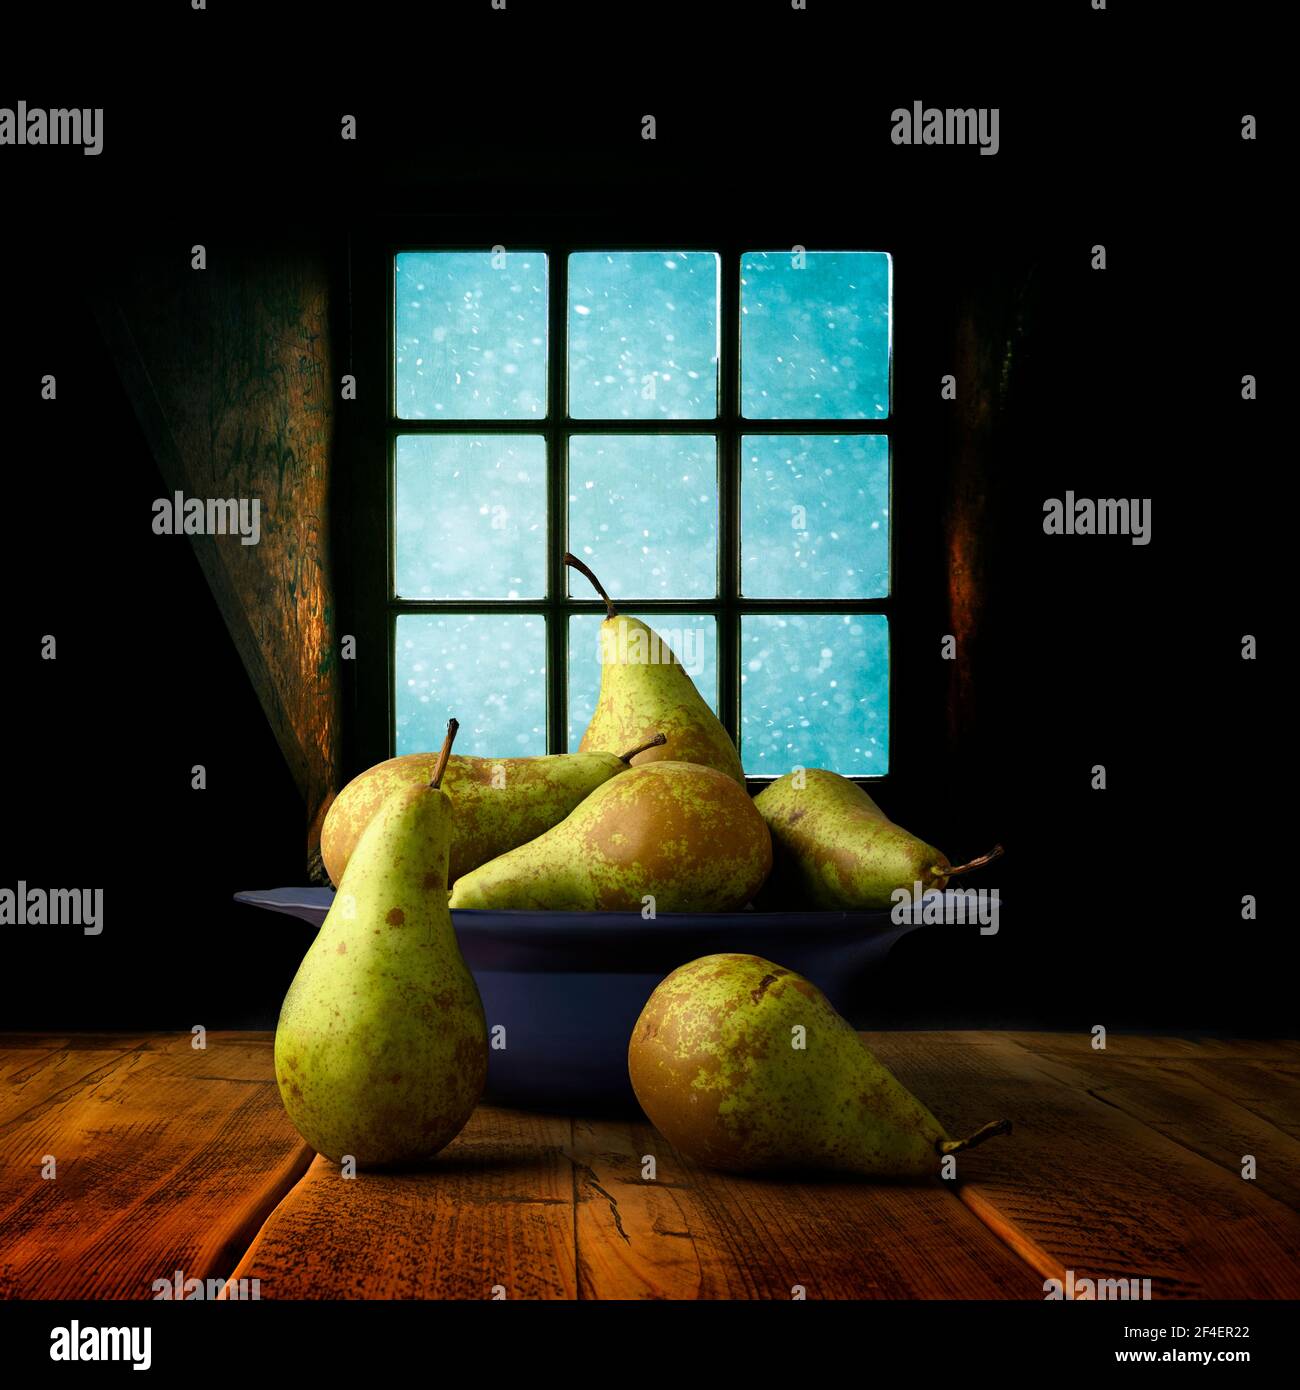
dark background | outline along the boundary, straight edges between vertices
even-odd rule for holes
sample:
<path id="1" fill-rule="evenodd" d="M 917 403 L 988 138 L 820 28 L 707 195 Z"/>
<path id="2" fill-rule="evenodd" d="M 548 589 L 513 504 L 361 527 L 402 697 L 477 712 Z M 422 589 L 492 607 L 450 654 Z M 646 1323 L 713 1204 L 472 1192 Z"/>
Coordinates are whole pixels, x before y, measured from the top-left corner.
<path id="1" fill-rule="evenodd" d="M 304 808 L 187 540 L 151 533 L 152 500 L 168 494 L 96 326 L 91 299 L 116 259 L 150 245 L 325 238 L 344 285 L 348 251 L 400 219 L 499 216 L 507 244 L 515 226 L 626 227 L 626 241 L 735 239 L 892 250 L 896 258 L 897 443 L 894 764 L 879 799 L 891 816 L 960 859 L 1002 841 L 1008 856 L 981 880 L 1007 900 L 999 936 L 939 927 L 905 938 L 862 1006 L 863 1024 L 1151 1028 L 1260 1033 L 1292 1030 L 1275 881 L 1287 870 L 1288 836 L 1272 809 L 1279 722 L 1256 665 L 1238 655 L 1246 631 L 1272 652 L 1264 608 L 1286 543 L 1265 431 L 1271 408 L 1262 336 L 1275 298 L 1267 116 L 1253 92 L 1155 82 L 1118 13 L 1102 41 L 1086 7 L 1029 31 L 1042 66 L 939 75 L 915 46 L 886 64 L 857 30 L 776 5 L 745 7 L 744 43 L 696 53 L 675 23 L 616 41 L 607 19 L 589 45 L 607 57 L 591 77 L 546 80 L 530 38 L 505 44 L 477 12 L 465 33 L 439 28 L 436 55 L 455 80 L 435 81 L 419 44 L 407 55 L 418 81 L 285 79 L 285 49 L 136 83 L 120 70 L 91 87 L 9 84 L 4 102 L 106 106 L 106 153 L 0 149 L 6 291 L 0 362 L 7 433 L 1 627 L 8 656 L 0 885 L 103 885 L 106 927 L 98 938 L 63 929 L 6 928 L 0 1026 L 44 1029 L 271 1025 L 310 931 L 230 902 L 235 890 L 303 882 Z M 989 457 L 985 596 L 974 703 L 952 733 L 945 665 L 936 659 L 946 581 L 942 528 L 955 424 L 938 379 L 953 368 L 953 305 L 964 299 L 1016 341 Z M 932 106 L 999 105 L 1001 153 L 891 145 L 889 111 L 918 99 Z M 1153 543 L 1043 536 L 1042 503 L 1065 494 L 1153 498 Z M 357 113 L 363 139 L 344 147 L 336 134 L 341 111 Z M 207 18 L 236 50 L 241 36 L 229 13 Z M 347 517 L 335 514 L 335 556 L 346 572 Z M 1259 373 L 1264 399 L 1242 403 L 1240 376 Z M 1261 119 L 1259 144 L 1239 140 L 1244 111 Z M 344 704 L 345 773 L 360 771 Z M 58 375 L 58 405 L 38 399 L 44 372 Z M 42 634 L 58 634 L 58 661 L 39 660 Z M 1242 894 L 1258 896 L 1259 921 L 1241 921 Z M 208 766 L 208 791 L 190 790 L 193 763 Z M 645 111 L 659 121 L 654 145 L 638 137 Z M 1109 269 L 1090 270 L 1092 244 L 1106 244 Z M 1108 790 L 1090 789 L 1092 764 L 1106 765 Z M 551 62 L 582 45 L 567 29 Z M 522 35 L 536 7 L 517 7 Z"/>

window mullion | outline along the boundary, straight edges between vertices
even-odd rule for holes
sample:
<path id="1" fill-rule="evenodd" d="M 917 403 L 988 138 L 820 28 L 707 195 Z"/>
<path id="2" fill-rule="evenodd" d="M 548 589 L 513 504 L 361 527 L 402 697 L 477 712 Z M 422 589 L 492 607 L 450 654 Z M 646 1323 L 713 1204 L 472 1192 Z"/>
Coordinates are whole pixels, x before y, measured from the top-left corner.
<path id="1" fill-rule="evenodd" d="M 567 744 L 567 686 L 568 618 L 563 606 L 568 582 L 563 557 L 567 544 L 567 442 L 565 431 L 567 408 L 567 248 L 552 244 L 547 250 L 550 279 L 548 290 L 548 399 L 547 442 L 548 519 L 547 524 L 548 563 L 546 637 L 547 645 L 547 752 L 553 754 L 565 751 Z"/>
<path id="2" fill-rule="evenodd" d="M 892 497 L 894 478 L 893 303 L 890 307 L 889 414 L 882 420 L 744 420 L 741 416 L 740 312 L 742 244 L 732 242 L 719 248 L 720 278 L 718 301 L 718 413 L 711 427 L 717 436 L 718 554 L 717 595 L 708 599 L 626 601 L 628 608 L 668 614 L 711 614 L 717 621 L 718 712 L 725 727 L 739 745 L 741 722 L 741 615 L 777 613 L 894 613 L 896 571 Z M 742 440 L 746 429 L 773 435 L 887 435 L 890 447 L 890 589 L 886 598 L 858 600 L 743 599 L 741 585 L 741 532 Z M 396 708 L 394 624 L 399 613 L 433 612 L 540 613 L 545 620 L 546 682 L 546 752 L 559 753 L 567 748 L 570 617 L 603 611 L 595 599 L 568 598 L 568 574 L 562 558 L 568 546 L 568 447 L 570 434 L 696 434 L 710 430 L 707 420 L 568 419 L 568 259 L 572 246 L 547 244 L 548 269 L 546 418 L 541 430 L 547 444 L 545 594 L 539 600 L 422 602 L 398 599 L 387 575 L 388 737 L 394 737 Z M 391 570 L 396 519 L 393 510 L 393 459 L 398 435 L 451 433 L 536 434 L 538 425 L 524 420 L 403 420 L 397 415 L 394 345 L 394 255 L 389 253 L 386 357 L 388 511 L 385 540 L 386 566 Z M 891 651 L 888 699 L 891 739 L 894 725 L 894 664 Z"/>
<path id="3" fill-rule="evenodd" d="M 719 715 L 737 745 L 740 727 L 739 647 L 740 554 L 739 437 L 739 283 L 740 249 L 728 244 L 722 252 L 719 322 L 719 385 L 720 389 L 719 472 L 720 527 L 719 542 L 719 596 L 722 604 L 718 624 Z"/>

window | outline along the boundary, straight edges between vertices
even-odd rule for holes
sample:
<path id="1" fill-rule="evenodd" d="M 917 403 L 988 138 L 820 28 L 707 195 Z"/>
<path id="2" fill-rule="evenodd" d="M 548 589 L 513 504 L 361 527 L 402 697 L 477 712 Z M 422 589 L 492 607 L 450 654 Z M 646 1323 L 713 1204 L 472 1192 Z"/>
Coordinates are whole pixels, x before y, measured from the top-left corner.
<path id="1" fill-rule="evenodd" d="M 389 569 L 392 749 L 396 754 L 438 747 L 449 715 L 461 720 L 458 752 L 518 756 L 576 748 L 597 696 L 602 605 L 583 577 L 563 566 L 566 548 L 585 560 L 625 611 L 648 622 L 666 638 L 738 743 L 748 776 L 777 776 L 796 765 L 829 767 L 855 777 L 880 777 L 889 770 L 892 259 L 882 252 L 582 249 L 553 246 L 516 250 L 399 249 L 391 258 Z"/>

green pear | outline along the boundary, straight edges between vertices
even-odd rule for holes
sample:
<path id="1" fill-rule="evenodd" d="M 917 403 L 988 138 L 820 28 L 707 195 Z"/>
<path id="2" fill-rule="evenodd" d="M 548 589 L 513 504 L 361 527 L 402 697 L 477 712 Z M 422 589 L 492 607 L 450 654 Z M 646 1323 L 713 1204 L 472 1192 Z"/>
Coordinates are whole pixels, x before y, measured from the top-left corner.
<path id="1" fill-rule="evenodd" d="M 450 758 L 442 786 L 454 804 L 449 876 L 452 883 L 472 869 L 543 833 L 567 816 L 595 788 L 627 768 L 634 757 L 665 742 L 664 734 L 659 733 L 621 754 L 598 752 L 500 759 L 455 755 Z M 321 830 L 321 857 L 331 880 L 337 887 L 364 829 L 393 790 L 410 785 L 426 785 L 438 754 L 406 754 L 375 765 L 349 782 L 331 805 Z"/>
<path id="2" fill-rule="evenodd" d="M 447 876 L 452 828 L 452 800 L 439 788 L 455 730 L 454 720 L 431 782 L 401 786 L 387 797 L 360 838 L 324 924 L 300 966 L 283 1003 L 275 1039 L 275 1070 L 286 1112 L 301 1135 L 315 1150 L 336 1162 L 351 1154 L 360 1167 L 418 1163 L 437 1153 L 462 1129 L 482 1094 L 486 1078 L 488 1035 L 477 987 L 459 951 L 447 905 Z"/>
<path id="3" fill-rule="evenodd" d="M 451 908 L 599 911 L 643 911 L 652 898 L 654 913 L 726 911 L 743 907 L 761 886 L 771 866 L 770 836 L 750 797 L 733 779 L 715 769 L 682 762 L 657 762 L 639 766 L 603 784 L 560 824 L 534 840 L 478 868 L 455 883 Z"/>
<path id="4" fill-rule="evenodd" d="M 768 891 L 771 901 L 844 910 L 886 909 L 892 906 L 894 890 L 943 889 L 950 879 L 978 867 L 1003 853 L 1001 847 L 972 862 L 954 868 L 944 854 L 890 821 L 860 785 L 829 770 L 801 769 L 775 780 L 754 799 L 771 833 L 774 847 L 774 868 Z"/>
<path id="5" fill-rule="evenodd" d="M 634 1029 L 628 1055 L 630 1078 L 638 1100 L 650 1120 L 682 1154 L 705 1165 L 738 1172 L 792 1169 L 831 1169 L 881 1178 L 940 1176 L 941 1159 L 1011 1128 L 1005 1121 L 990 1125 L 965 1140 L 952 1140 L 935 1117 L 880 1062 L 816 987 L 799 975 L 758 956 L 721 953 L 698 959 L 675 970 L 654 990 Z"/>
<path id="6" fill-rule="evenodd" d="M 664 760 L 689 762 L 718 769 L 744 786 L 744 773 L 735 745 L 674 654 L 653 629 L 637 619 L 620 614 L 587 564 L 567 553 L 565 563 L 585 574 L 605 602 L 608 614 L 601 627 L 601 683 L 594 714 L 579 744 L 581 751 L 612 751 L 642 743 L 656 730 L 666 734 L 666 747 L 642 751 L 632 759 L 637 766 Z"/>

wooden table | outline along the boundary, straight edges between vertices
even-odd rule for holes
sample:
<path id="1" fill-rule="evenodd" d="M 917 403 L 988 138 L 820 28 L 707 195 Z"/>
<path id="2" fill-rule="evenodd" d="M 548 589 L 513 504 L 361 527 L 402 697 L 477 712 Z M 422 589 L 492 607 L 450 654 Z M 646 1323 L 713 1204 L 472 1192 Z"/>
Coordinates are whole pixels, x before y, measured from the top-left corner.
<path id="1" fill-rule="evenodd" d="M 1016 1131 L 959 1160 L 959 1181 L 894 1187 L 826 1177 L 771 1182 L 711 1173 L 684 1160 L 648 1125 L 480 1108 L 464 1133 L 424 1172 L 343 1179 L 336 1166 L 311 1154 L 287 1121 L 274 1084 L 270 1033 L 215 1033 L 196 1051 L 188 1034 L 0 1036 L 0 1296 L 153 1298 L 155 1279 L 256 1277 L 261 1298 L 789 1299 L 800 1285 L 808 1298 L 1042 1299 L 1046 1277 L 1150 1278 L 1155 1299 L 1300 1297 L 1300 1043 L 1116 1036 L 1098 1053 L 1086 1034 L 865 1033 L 870 1047 L 958 1134 L 1005 1114 Z M 655 1156 L 655 1180 L 642 1179 L 643 1155 Z M 1242 1178 L 1243 1155 L 1254 1155 L 1257 1177 Z"/>

